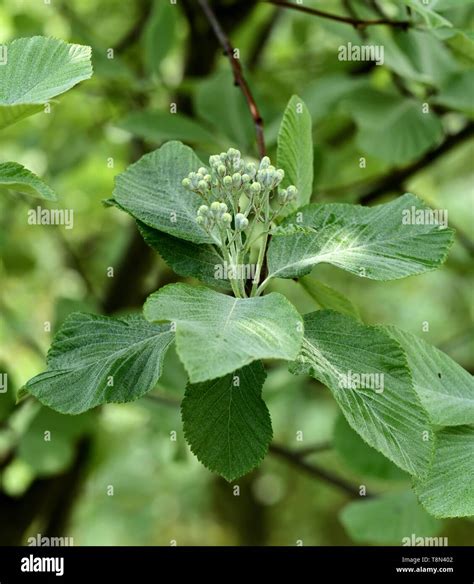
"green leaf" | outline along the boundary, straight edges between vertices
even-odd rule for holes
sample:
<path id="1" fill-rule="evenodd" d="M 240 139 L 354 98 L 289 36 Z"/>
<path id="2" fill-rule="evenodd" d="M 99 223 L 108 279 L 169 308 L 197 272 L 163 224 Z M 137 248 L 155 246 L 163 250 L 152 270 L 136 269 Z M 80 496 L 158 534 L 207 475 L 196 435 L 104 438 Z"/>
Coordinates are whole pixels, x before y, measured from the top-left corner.
<path id="1" fill-rule="evenodd" d="M 404 349 L 412 375 L 414 387 L 423 406 L 433 423 L 440 426 L 451 426 L 467 424 L 474 422 L 474 377 L 444 353 L 416 336 L 392 326 L 383 327 Z"/>
<path id="2" fill-rule="evenodd" d="M 395 465 L 383 455 L 369 446 L 350 426 L 342 414 L 337 418 L 334 430 L 333 441 L 334 447 L 347 466 L 361 475 L 389 481 L 400 481 L 408 478 L 407 474 Z"/>
<path id="3" fill-rule="evenodd" d="M 57 200 L 56 194 L 45 182 L 32 172 L 20 164 L 15 162 L 0 163 L 0 189 L 11 190 L 53 201 Z"/>
<path id="4" fill-rule="evenodd" d="M 192 383 L 213 379 L 230 373 L 256 360 L 268 358 L 291 360 L 295 359 L 301 346 L 302 336 L 302 319 L 296 310 L 285 297 L 277 293 L 272 293 L 263 297 L 243 299 L 236 298 L 216 292 L 204 287 L 196 287 L 185 284 L 170 284 L 152 294 L 147 300 L 144 307 L 144 313 L 147 320 L 156 322 L 172 321 L 176 327 L 176 345 L 178 354 L 188 373 Z"/>
<path id="5" fill-rule="evenodd" d="M 298 191 L 297 208 L 310 202 L 312 192 L 313 180 L 313 154 L 312 131 L 312 120 L 307 107 L 300 97 L 293 95 L 289 101 L 285 111 L 278 136 L 277 165 L 285 171 L 285 176 L 281 185 L 283 189 L 291 185 L 297 186 Z"/>
<path id="6" fill-rule="evenodd" d="M 64 323 L 55 337 L 47 358 L 47 370 L 27 382 L 24 389 L 36 397 L 42 403 L 61 413 L 78 414 L 104 403 L 121 403 L 136 400 L 154 387 L 161 374 L 163 358 L 174 337 L 168 326 L 159 326 L 150 324 L 139 315 L 130 315 L 119 318 L 104 317 L 74 312 Z"/>
<path id="7" fill-rule="evenodd" d="M 389 203 L 371 207 L 342 204 L 308 205 L 284 221 L 289 233 L 276 233 L 272 238 L 268 253 L 269 277 L 292 278 L 308 274 L 318 263 L 329 263 L 359 276 L 377 280 L 393 280 L 436 269 L 443 263 L 453 240 L 453 229 L 440 229 L 440 225 L 432 224 L 418 225 L 409 223 L 417 212 L 425 217 L 430 209 L 418 198 L 409 193 Z M 307 229 L 291 229 L 291 224 L 296 221 L 296 226 Z"/>
<path id="8" fill-rule="evenodd" d="M 253 124 L 246 101 L 238 87 L 236 87 L 232 75 L 227 68 L 199 84 L 196 94 L 195 107 L 198 117 L 211 124 L 230 140 L 229 145 L 237 145 L 245 152 L 255 140 L 255 133 Z"/>
<path id="9" fill-rule="evenodd" d="M 350 76 L 340 73 L 328 73 L 311 81 L 304 89 L 302 93 L 303 100 L 307 106 L 310 115 L 314 121 L 322 120 L 336 109 L 340 102 L 354 91 L 364 87 L 368 86 L 368 80 L 362 76 Z"/>
<path id="10" fill-rule="evenodd" d="M 151 228 L 137 220 L 138 228 L 145 241 L 149 246 L 158 251 L 164 260 L 173 270 L 177 274 L 184 277 L 195 277 L 204 283 L 214 287 L 229 291 L 232 289 L 228 280 L 217 277 L 219 275 L 218 266 L 223 266 L 224 260 L 214 245 L 206 244 L 199 245 L 172 236 Z"/>
<path id="11" fill-rule="evenodd" d="M 318 280 L 317 280 L 308 276 L 300 279 L 298 281 L 304 289 L 319 306 L 324 309 L 331 309 L 341 313 L 346 314 L 360 320 L 360 315 L 357 309 L 348 298 L 336 290 Z"/>
<path id="12" fill-rule="evenodd" d="M 443 27 L 445 26 L 450 27 L 452 26 L 451 22 L 433 10 L 431 9 L 431 5 L 423 3 L 418 0 L 401 0 L 402 3 L 411 8 L 420 15 L 424 22 L 427 27 L 432 28 Z"/>
<path id="13" fill-rule="evenodd" d="M 167 2 L 163 2 L 160 0 L 155 0 L 152 12 L 146 23 L 142 40 L 143 52 L 145 64 L 149 73 L 159 73 L 161 63 L 164 58 L 172 48 L 176 37 L 176 26 L 179 11 L 175 3 Z"/>
<path id="14" fill-rule="evenodd" d="M 416 497 L 412 491 L 405 491 L 381 495 L 377 498 L 353 502 L 344 507 L 340 515 L 341 522 L 353 541 L 359 543 L 386 545 L 392 544 L 397 545 L 412 545 L 412 535 L 416 537 L 431 538 L 440 532 L 442 528 L 442 522 L 430 516 L 419 504 Z M 428 542 L 423 545 L 430 545 Z"/>
<path id="15" fill-rule="evenodd" d="M 372 27 L 370 34 L 371 39 L 375 44 L 384 46 L 384 63 L 385 67 L 397 73 L 404 79 L 431 85 L 436 87 L 459 69 L 459 64 L 448 47 L 435 36 L 432 31 L 421 30 L 412 28 L 406 31 L 388 29 L 391 27 Z M 449 31 L 450 29 L 442 28 L 437 31 Z"/>
<path id="16" fill-rule="evenodd" d="M 156 143 L 160 143 L 170 140 L 180 140 L 191 144 L 200 143 L 216 144 L 214 135 L 193 119 L 181 114 L 166 113 L 158 111 L 131 112 L 128 116 L 119 122 L 119 127 L 128 131 L 135 135 Z"/>
<path id="17" fill-rule="evenodd" d="M 77 416 L 72 422 L 69 416 L 65 416 L 43 406 L 31 423 L 26 432 L 22 435 L 18 445 L 18 457 L 32 468 L 37 476 L 48 476 L 56 474 L 66 469 L 73 460 L 75 452 L 75 445 L 82 435 L 92 432 L 96 418 L 94 413 L 90 412 Z"/>
<path id="18" fill-rule="evenodd" d="M 305 332 L 301 354 L 291 368 L 294 373 L 309 374 L 329 387 L 349 424 L 367 443 L 410 474 L 419 475 L 427 470 L 432 450 L 431 427 L 426 413 L 422 408 L 413 387 L 405 355 L 400 345 L 383 330 L 370 326 L 366 326 L 347 316 L 331 311 L 318 311 L 304 316 Z"/>
<path id="19" fill-rule="evenodd" d="M 413 161 L 439 142 L 443 136 L 442 125 L 438 117 L 431 112 L 423 113 L 423 103 L 410 98 L 405 98 L 395 94 L 390 94 L 368 89 L 363 89 L 353 93 L 347 104 L 347 108 L 351 113 L 358 127 L 357 145 L 366 153 L 394 165 L 402 165 Z"/>
<path id="20" fill-rule="evenodd" d="M 81 81 L 90 78 L 92 74 L 91 55 L 91 47 L 74 44 L 69 44 L 57 39 L 35 36 L 35 37 L 18 39 L 5 45 L 6 49 L 6 64 L 0 66 L 0 129 L 33 114 L 43 110 L 43 104 L 47 103 L 52 98 L 65 92 Z"/>
<path id="21" fill-rule="evenodd" d="M 197 195 L 182 187 L 182 181 L 191 171 L 195 171 L 203 165 L 192 149 L 179 142 L 173 141 L 165 144 L 158 149 L 145 155 L 116 177 L 115 182 L 114 197 L 118 204 L 134 217 L 147 225 L 176 237 L 197 243 L 211 243 L 211 238 L 196 222 L 197 209 L 204 201 Z"/>
<path id="22" fill-rule="evenodd" d="M 218 379 L 188 386 L 181 407 L 185 437 L 195 455 L 207 468 L 218 473 L 230 482 L 247 473 L 261 462 L 266 455 L 272 436 L 271 420 L 267 407 L 261 397 L 261 392 L 266 376 L 265 371 L 261 363 L 257 361 L 252 364 Z"/>
<path id="23" fill-rule="evenodd" d="M 438 104 L 445 106 L 451 109 L 462 111 L 472 116 L 474 113 L 474 105 L 472 97 L 474 89 L 474 71 L 470 70 L 455 75 L 448 79 L 446 83 L 440 88 L 440 92 L 434 97 L 433 101 Z"/>
<path id="24" fill-rule="evenodd" d="M 415 489 L 419 497 L 420 501 L 429 513 L 437 517 L 461 517 L 474 515 L 474 490 L 473 486 L 474 468 L 474 426 L 459 426 L 458 427 L 446 428 L 436 433 L 434 457 L 428 475 L 415 483 Z"/>

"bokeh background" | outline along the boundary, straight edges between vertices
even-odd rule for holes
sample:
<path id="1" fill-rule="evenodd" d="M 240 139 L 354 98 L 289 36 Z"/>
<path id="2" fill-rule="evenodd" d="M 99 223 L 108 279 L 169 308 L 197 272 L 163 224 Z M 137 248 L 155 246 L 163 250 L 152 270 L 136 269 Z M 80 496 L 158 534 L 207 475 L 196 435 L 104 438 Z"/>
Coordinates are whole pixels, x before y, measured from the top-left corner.
<path id="1" fill-rule="evenodd" d="M 9 192 L 0 198 L 0 369 L 17 389 L 44 368 L 45 356 L 54 332 L 69 313 L 78 310 L 108 314 L 137 310 L 149 292 L 178 279 L 155 253 L 142 242 L 130 217 L 101 203 L 112 194 L 114 177 L 136 159 L 172 138 L 191 144 L 203 158 L 233 145 L 249 157 L 256 156 L 254 129 L 240 91 L 234 86 L 229 65 L 196 1 L 108 0 L 4 0 L 0 6 L 0 42 L 39 34 L 93 46 L 94 76 L 54 102 L 51 113 L 37 115 L 1 132 L 1 160 L 16 160 L 45 178 L 59 194 L 59 202 L 48 206 L 75 210 L 74 228 L 27 225 L 27 210 L 38 206 L 37 200 Z M 473 61 L 473 2 L 433 0 L 430 12 L 421 13 L 402 0 L 378 2 L 355 0 L 305 3 L 313 7 L 349 17 L 378 18 L 381 7 L 390 19 L 411 18 L 419 25 L 407 31 L 385 25 L 362 29 L 262 2 L 223 0 L 211 3 L 236 48 L 265 122 L 265 136 L 270 156 L 274 155 L 279 124 L 288 99 L 296 92 L 304 99 L 314 119 L 314 201 L 378 203 L 409 190 L 436 208 L 447 209 L 458 236 L 446 264 L 436 272 L 389 283 L 362 280 L 331 267 L 317 267 L 317 277 L 352 298 L 366 323 L 393 323 L 440 347 L 467 369 L 474 372 L 473 301 L 474 204 L 472 167 Z M 186 373 L 171 350 L 158 389 L 149 397 L 128 405 L 110 405 L 78 417 L 60 416 L 29 398 L 15 407 L 13 391 L 0 395 L 0 544 L 25 543 L 31 535 L 68 536 L 78 545 L 326 545 L 400 544 L 400 533 L 410 536 L 410 503 L 385 518 L 367 516 L 361 528 L 351 532 L 340 517 L 352 497 L 342 489 L 309 474 L 299 465 L 271 453 L 258 470 L 238 481 L 240 496 L 234 496 L 234 487 L 201 467 L 185 444 L 177 405 L 186 385 Z M 272 416 L 276 444 L 308 450 L 300 460 L 327 470 L 356 486 L 365 485 L 376 494 L 408 490 L 410 478 L 382 461 L 343 424 L 328 390 L 313 380 L 290 375 L 284 367 L 273 363 L 263 392 Z M 449 538 L 450 545 L 474 545 L 474 522 L 466 519 L 429 523 L 428 532 Z M 340 44 L 384 44 L 385 65 L 337 60 Z M 273 288 L 285 292 L 303 313 L 317 309 L 316 305 L 295 283 L 280 281 Z M 424 133 L 410 107 L 427 102 L 432 117 Z M 52 431 L 52 442 L 43 441 L 44 428 Z M 115 278 L 106 277 L 109 266 L 114 267 Z M 170 114 L 171 103 L 177 104 L 177 114 Z"/>

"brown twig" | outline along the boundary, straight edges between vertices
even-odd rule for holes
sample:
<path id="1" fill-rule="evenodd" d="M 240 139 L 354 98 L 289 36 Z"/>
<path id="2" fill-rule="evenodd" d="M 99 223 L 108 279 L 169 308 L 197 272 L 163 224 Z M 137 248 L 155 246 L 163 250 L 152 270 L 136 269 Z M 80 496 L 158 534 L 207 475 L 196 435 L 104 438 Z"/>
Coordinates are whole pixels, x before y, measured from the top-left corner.
<path id="1" fill-rule="evenodd" d="M 345 480 L 327 471 L 312 463 L 311 464 L 307 462 L 299 455 L 291 450 L 279 445 L 272 443 L 269 448 L 270 453 L 278 457 L 311 476 L 329 483 L 337 487 L 352 497 L 359 497 L 361 496 L 358 488 Z M 371 497 L 372 495 L 366 492 L 366 497 Z"/>
<path id="2" fill-rule="evenodd" d="M 225 52 L 230 62 L 234 78 L 235 84 L 239 86 L 245 98 L 255 126 L 256 138 L 258 151 L 261 158 L 266 154 L 263 126 L 263 120 L 255 100 L 243 74 L 242 68 L 238 58 L 235 56 L 234 49 L 229 39 L 221 26 L 207 0 L 198 0 L 201 7 L 218 40 Z"/>
<path id="3" fill-rule="evenodd" d="M 282 0 L 265 0 L 274 5 L 292 9 L 323 18 L 351 25 L 352 26 L 357 29 L 363 29 L 369 26 L 380 25 L 386 25 L 406 30 L 410 27 L 411 23 L 408 21 L 396 21 L 386 18 L 371 19 L 367 20 L 357 18 L 348 16 L 344 16 L 330 13 L 298 4 L 296 4 Z"/>

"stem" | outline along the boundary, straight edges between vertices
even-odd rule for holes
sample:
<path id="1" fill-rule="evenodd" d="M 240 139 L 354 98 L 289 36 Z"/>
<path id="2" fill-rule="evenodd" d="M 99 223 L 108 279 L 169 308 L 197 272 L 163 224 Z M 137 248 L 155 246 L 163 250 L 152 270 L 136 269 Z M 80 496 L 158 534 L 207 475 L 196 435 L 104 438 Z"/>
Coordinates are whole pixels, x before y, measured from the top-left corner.
<path id="1" fill-rule="evenodd" d="M 257 289 L 255 295 L 256 296 L 260 296 L 263 291 L 271 280 L 271 276 L 268 276 L 260 285 Z"/>
<path id="2" fill-rule="evenodd" d="M 251 296 L 259 295 L 258 294 L 259 287 L 258 286 L 262 267 L 265 256 L 266 249 L 267 245 L 267 241 L 269 236 L 269 231 L 267 230 L 264 234 L 259 253 L 257 261 L 256 273 L 254 278 L 252 287 Z"/>
<path id="3" fill-rule="evenodd" d="M 411 24 L 409 21 L 396 21 L 386 18 L 382 18 L 365 20 L 352 17 L 338 15 L 297 4 L 281 0 L 267 0 L 270 4 L 291 9 L 335 21 L 351 25 L 356 28 L 363 28 L 374 25 L 387 25 L 405 30 L 409 28 Z"/>

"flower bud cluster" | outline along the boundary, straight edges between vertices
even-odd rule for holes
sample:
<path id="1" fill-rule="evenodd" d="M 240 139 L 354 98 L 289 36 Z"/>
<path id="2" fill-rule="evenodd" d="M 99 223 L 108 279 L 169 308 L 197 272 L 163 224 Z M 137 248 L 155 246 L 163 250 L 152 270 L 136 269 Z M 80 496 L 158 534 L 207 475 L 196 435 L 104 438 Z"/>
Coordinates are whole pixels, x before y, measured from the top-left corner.
<path id="1" fill-rule="evenodd" d="M 187 189 L 201 196 L 207 204 L 200 207 L 197 216 L 197 223 L 210 232 L 216 227 L 220 229 L 232 229 L 236 232 L 245 231 L 249 225 L 248 215 L 253 211 L 257 222 L 265 216 L 260 211 L 270 205 L 269 201 L 274 191 L 276 191 L 284 178 L 284 171 L 272 165 L 270 159 L 266 156 L 261 159 L 259 163 L 243 161 L 239 150 L 231 148 L 226 152 L 209 157 L 209 168 L 201 167 L 196 172 L 192 172 L 182 181 L 182 185 Z M 278 202 L 282 207 L 295 199 L 297 195 L 297 189 L 292 185 L 278 192 Z M 244 203 L 245 209 L 241 208 Z"/>

